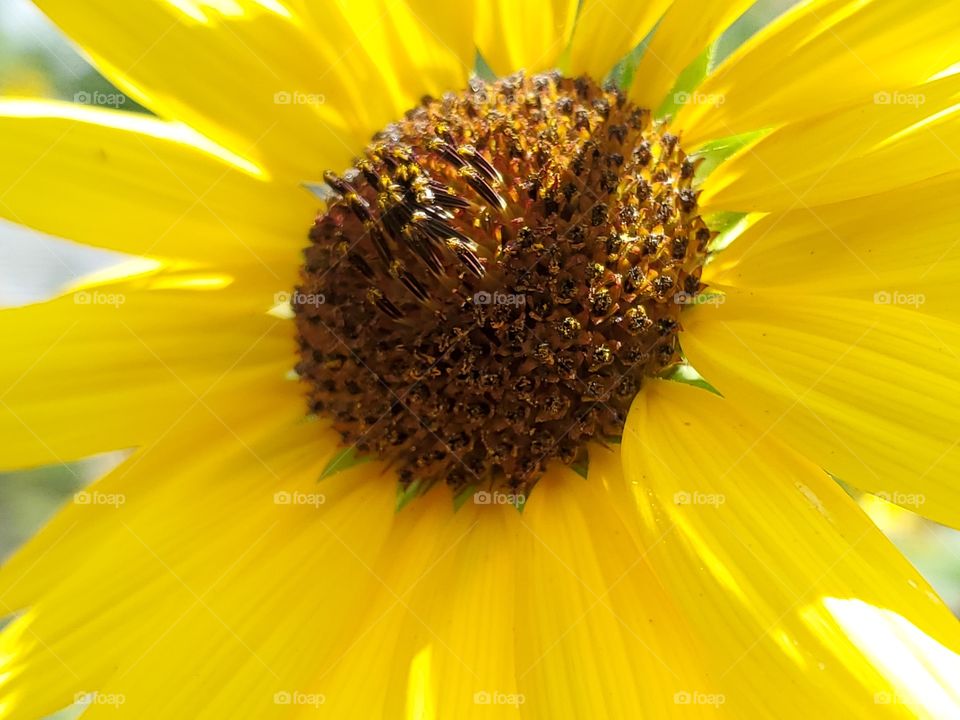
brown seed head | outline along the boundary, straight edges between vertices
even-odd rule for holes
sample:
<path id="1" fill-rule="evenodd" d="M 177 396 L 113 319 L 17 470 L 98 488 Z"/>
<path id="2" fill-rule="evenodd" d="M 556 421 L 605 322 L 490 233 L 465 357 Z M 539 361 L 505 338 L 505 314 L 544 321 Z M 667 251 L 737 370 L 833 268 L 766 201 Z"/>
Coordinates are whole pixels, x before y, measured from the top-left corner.
<path id="1" fill-rule="evenodd" d="M 467 91 L 427 100 L 376 136 L 349 172 L 324 174 L 334 196 L 312 229 L 296 298 L 322 297 L 325 302 L 295 302 L 301 359 L 297 369 L 307 387 L 310 410 L 331 416 L 344 441 L 392 463 L 405 485 L 417 481 L 421 490 L 441 481 L 455 488 L 495 484 L 527 492 L 553 457 L 571 463 L 582 457 L 588 440 L 619 436 L 629 407 L 644 378 L 677 361 L 676 338 L 682 299 L 700 290 L 700 272 L 710 231 L 698 215 L 691 163 L 673 135 L 662 133 L 646 110 L 632 105 L 616 89 L 602 88 L 589 79 L 516 75 L 491 83 L 474 81 Z"/>

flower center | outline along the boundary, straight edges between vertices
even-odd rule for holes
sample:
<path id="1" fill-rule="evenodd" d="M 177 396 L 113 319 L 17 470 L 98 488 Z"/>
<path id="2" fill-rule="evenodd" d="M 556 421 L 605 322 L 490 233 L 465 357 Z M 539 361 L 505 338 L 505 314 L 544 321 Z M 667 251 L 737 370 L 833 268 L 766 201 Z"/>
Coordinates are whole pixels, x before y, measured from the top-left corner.
<path id="1" fill-rule="evenodd" d="M 308 389 L 310 411 L 331 416 L 344 442 L 385 459 L 398 470 L 401 483 L 423 490 L 440 481 L 456 489 L 492 485 L 528 492 L 550 460 L 584 461 L 587 441 L 618 438 L 642 379 L 678 361 L 676 339 L 683 300 L 701 290 L 700 274 L 710 231 L 697 213 L 697 194 L 691 187 L 695 166 L 679 147 L 677 137 L 661 131 L 648 110 L 632 105 L 616 88 L 602 88 L 589 79 L 546 75 L 516 75 L 490 83 L 474 80 L 467 91 L 427 100 L 375 136 L 354 167 L 342 175 L 324 174 L 333 196 L 313 227 L 294 304 L 301 356 L 297 369 Z"/>

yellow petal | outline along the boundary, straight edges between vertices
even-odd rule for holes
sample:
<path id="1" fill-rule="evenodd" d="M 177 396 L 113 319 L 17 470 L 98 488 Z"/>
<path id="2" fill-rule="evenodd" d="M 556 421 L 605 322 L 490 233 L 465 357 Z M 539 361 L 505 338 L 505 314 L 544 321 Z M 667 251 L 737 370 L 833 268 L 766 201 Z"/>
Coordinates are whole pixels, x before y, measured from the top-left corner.
<path id="1" fill-rule="evenodd" d="M 631 100 L 643 107 L 657 109 L 683 70 L 738 17 L 752 4 L 751 0 L 734 0 L 727 2 L 703 2 L 699 0 L 674 0 L 660 22 L 637 67 L 629 94 Z M 696 101 L 700 95 L 689 96 L 688 101 Z"/>
<path id="2" fill-rule="evenodd" d="M 1 463 L 7 469 L 78 459 L 92 453 L 144 445 L 164 432 L 188 409 L 215 405 L 219 414 L 248 401 L 244 398 L 257 379 L 275 392 L 274 402 L 301 404 L 296 383 L 283 378 L 296 359 L 289 324 L 264 314 L 267 304 L 248 288 L 236 287 L 223 290 L 145 289 L 132 282 L 82 289 L 50 302 L 0 311 L 0 328 L 11 341 L 0 362 L 0 433 L 7 439 Z M 147 287 L 173 278 L 142 280 Z"/>
<path id="3" fill-rule="evenodd" d="M 701 689 L 701 698 L 721 695 L 721 709 L 732 717 L 866 717 L 877 718 L 950 717 L 960 713 L 960 693 L 954 679 L 960 663 L 960 625 L 927 584 L 828 475 L 776 440 L 765 425 L 754 425 L 738 410 L 736 402 L 685 384 L 652 380 L 633 404 L 623 439 L 623 468 L 633 488 L 651 563 L 671 593 L 680 600 L 692 625 L 708 640 L 702 649 L 715 671 L 711 687 Z"/>
<path id="4" fill-rule="evenodd" d="M 316 483 L 329 454 L 322 431 L 269 411 L 228 429 L 200 416 L 174 432 L 132 467 L 123 466 L 89 490 L 92 497 L 123 496 L 119 506 L 74 504 L 0 573 L 0 596 L 8 607 L 30 605 L 0 640 L 0 717 L 33 717 L 72 700 L 76 693 L 96 691 L 106 706 L 109 698 L 122 698 L 122 711 L 132 717 L 284 717 L 321 710 L 334 716 L 403 717 L 404 708 L 435 708 L 436 717 L 495 717 L 501 696 L 515 680 L 512 651 L 517 512 L 510 506 L 468 506 L 454 515 L 448 494 L 442 489 L 394 514 L 395 477 L 376 465 L 363 465 Z M 485 691 L 499 700 L 493 709 L 477 698 Z"/>
<path id="5" fill-rule="evenodd" d="M 310 689 L 331 699 L 327 709 L 333 716 L 359 711 L 367 717 L 496 717 L 577 718 L 587 713 L 629 718 L 648 708 L 673 708 L 673 687 L 699 683 L 691 642 L 626 533 L 605 491 L 563 471 L 544 477 L 521 515 L 506 505 L 465 506 L 453 517 L 427 499 L 414 501 L 400 513 L 396 534 L 373 570 L 383 585 L 356 629 L 357 641 L 331 668 L 321 668 L 318 683 Z"/>
<path id="6" fill-rule="evenodd" d="M 960 274 L 960 219 L 955 200 L 960 194 L 960 177 L 954 174 L 880 194 L 813 208 L 801 207 L 751 218 L 743 232 L 705 268 L 704 282 L 745 288 L 774 289 L 796 295 L 810 294 L 902 305 L 956 321 L 960 320 L 960 297 L 956 291 L 956 279 Z"/>
<path id="7" fill-rule="evenodd" d="M 185 127 L 137 114 L 116 112 L 62 103 L 0 100 L 0 183 L 5 189 L 0 201 L 0 216 L 53 235 L 125 253 L 187 259 L 220 267 L 246 264 L 252 273 L 274 277 L 289 264 L 297 265 L 298 253 L 318 203 L 299 188 L 274 181 L 262 170 Z"/>
<path id="8" fill-rule="evenodd" d="M 648 547 L 638 545 L 617 512 L 616 496 L 607 491 L 592 470 L 588 481 L 567 470 L 557 470 L 537 484 L 522 514 L 519 601 L 517 620 L 517 665 L 520 691 L 525 694 L 524 716 L 544 719 L 598 717 L 674 717 L 678 711 L 675 695 L 705 686 L 698 660 L 697 644 L 644 557 Z M 695 707 L 692 717 L 707 710 Z M 616 479 L 622 487 L 623 477 L 618 471 Z"/>
<path id="9" fill-rule="evenodd" d="M 34 718 L 68 703 L 79 693 L 96 693 L 92 716 L 118 708 L 129 717 L 289 717 L 324 712 L 334 717 L 582 717 L 586 708 L 653 712 L 661 717 L 674 708 L 674 687 L 700 686 L 690 638 L 617 518 L 606 491 L 569 475 L 548 477 L 549 489 L 528 519 L 506 504 L 467 504 L 455 514 L 442 488 L 393 513 L 393 477 L 375 465 L 361 465 L 317 484 L 316 477 L 330 455 L 329 439 L 315 425 L 291 424 L 283 412 L 257 410 L 229 429 L 198 415 L 163 439 L 155 451 L 139 454 L 90 489 L 90 497 L 122 497 L 122 503 L 73 503 L 0 572 L 0 596 L 7 609 L 27 608 L 0 636 L 0 717 Z"/>
<path id="10" fill-rule="evenodd" d="M 325 168 L 342 169 L 378 129 L 417 102 L 416 86 L 405 92 L 404 79 L 417 76 L 414 62 L 395 69 L 396 59 L 384 48 L 374 55 L 360 43 L 345 13 L 336 4 L 324 4 L 323 23 L 312 23 L 290 3 L 238 0 L 211 2 L 204 0 L 139 0 L 119 6 L 111 0 L 96 0 L 81 7 L 69 0 L 39 0 L 38 6 L 92 57 L 96 65 L 120 89 L 161 116 L 185 122 L 237 153 L 297 180 L 317 179 Z M 390 24 L 387 13 L 365 18 L 369 27 Z"/>
<path id="11" fill-rule="evenodd" d="M 348 627 L 348 648 L 317 669 L 312 690 L 329 698 L 325 710 L 333 717 L 357 715 L 368 717 L 447 718 L 517 717 L 523 699 L 518 696 L 514 656 L 516 585 L 522 558 L 517 555 L 518 514 L 512 507 L 466 504 L 457 514 L 452 511 L 449 494 L 444 489 L 412 502 L 398 514 L 395 526 L 371 572 L 378 582 L 369 604 L 360 609 Z"/>
<path id="12" fill-rule="evenodd" d="M 849 104 L 870 101 L 877 92 L 893 93 L 920 83 L 956 62 L 955 48 L 960 38 L 960 16 L 951 0 L 933 0 L 919 4 L 908 0 L 812 0 L 797 5 L 756 35 L 729 57 L 701 86 L 699 91 L 706 97 L 723 98 L 721 103 L 688 104 L 679 112 L 674 124 L 682 132 L 688 149 L 711 139 L 789 123 L 822 114 L 829 114 Z M 818 150 L 807 148 L 808 156 Z"/>
<path id="13" fill-rule="evenodd" d="M 670 0 L 649 0 L 641 3 L 631 0 L 584 0 L 578 15 L 570 50 L 570 68 L 573 75 L 588 74 L 598 80 L 604 78 L 612 69 L 614 65 L 622 59 L 643 40 L 671 4 Z"/>
<path id="14" fill-rule="evenodd" d="M 711 173 L 699 201 L 704 212 L 715 210 L 768 211 L 836 202 L 902 187 L 956 169 L 960 150 L 960 75 L 954 75 L 884 97 L 888 102 L 874 100 L 810 120 L 787 125 L 737 152 Z"/>
<path id="15" fill-rule="evenodd" d="M 577 5 L 576 0 L 526 0 L 520 3 L 509 0 L 487 0 L 475 4 L 476 45 L 484 59 L 498 76 L 504 76 L 522 69 L 533 72 L 554 68 L 567 45 L 573 26 Z"/>
<path id="16" fill-rule="evenodd" d="M 303 690 L 321 658 L 341 650 L 338 632 L 376 582 L 368 570 L 389 531 L 393 516 L 393 489 L 389 482 L 364 481 L 354 468 L 317 485 L 317 477 L 332 448 L 331 438 L 314 425 L 293 422 L 289 413 L 268 410 L 228 428 L 208 416 L 198 415 L 166 437 L 156 451 L 137 455 L 87 492 L 90 498 L 121 497 L 120 503 L 73 503 L 54 527 L 60 534 L 52 546 L 47 536 L 31 542 L 0 578 L 3 601 L 8 607 L 26 600 L 30 605 L 0 637 L 0 715 L 5 718 L 38 717 L 72 701 L 78 693 L 99 692 L 94 714 L 109 706 L 107 698 L 122 698 L 121 710 L 129 717 L 288 717 L 290 710 L 275 694 Z"/>
<path id="17" fill-rule="evenodd" d="M 681 343 L 692 364 L 721 393 L 765 428 L 787 437 L 820 466 L 846 482 L 889 499 L 943 523 L 960 526 L 960 490 L 955 479 L 960 471 L 960 415 L 955 399 L 960 391 L 960 325 L 897 305 L 767 290 L 748 291 L 727 287 L 723 304 L 693 308 L 684 316 Z"/>
<path id="18" fill-rule="evenodd" d="M 426 0 L 337 0 L 335 4 L 346 19 L 355 36 L 355 46 L 345 44 L 343 38 L 339 39 L 341 54 L 354 53 L 360 48 L 376 63 L 377 69 L 390 80 L 381 82 L 393 95 L 393 104 L 401 113 L 415 105 L 424 94 L 438 97 L 447 91 L 463 89 L 474 67 L 476 51 L 473 38 L 473 0 L 460 3 L 437 3 Z M 306 15 L 328 43 L 332 38 L 324 28 L 329 21 L 331 10 L 330 3 L 316 0 L 303 0 Z M 399 119 L 401 114 L 395 114 L 388 119 Z"/>

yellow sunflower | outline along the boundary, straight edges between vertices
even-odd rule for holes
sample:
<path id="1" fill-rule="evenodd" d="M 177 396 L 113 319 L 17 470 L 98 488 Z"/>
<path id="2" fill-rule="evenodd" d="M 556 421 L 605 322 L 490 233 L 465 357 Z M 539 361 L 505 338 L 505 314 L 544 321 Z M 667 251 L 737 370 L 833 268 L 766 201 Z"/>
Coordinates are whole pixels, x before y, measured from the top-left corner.
<path id="1" fill-rule="evenodd" d="M 37 0 L 123 93 L 157 113 L 155 118 L 82 105 L 8 99 L 0 102 L 0 215 L 46 233 L 136 257 L 48 302 L 4 311 L 0 425 L 3 470 L 63 462 L 130 447 L 129 458 L 73 500 L 0 571 L 0 718 L 38 718 L 78 702 L 87 718 L 385 718 L 960 717 L 960 626 L 929 586 L 869 521 L 835 479 L 960 527 L 960 303 L 957 299 L 960 164 L 959 12 L 949 0 L 809 0 L 786 12 L 710 71 L 704 50 L 752 4 L 743 0 L 541 0 L 435 3 L 419 0 Z"/>

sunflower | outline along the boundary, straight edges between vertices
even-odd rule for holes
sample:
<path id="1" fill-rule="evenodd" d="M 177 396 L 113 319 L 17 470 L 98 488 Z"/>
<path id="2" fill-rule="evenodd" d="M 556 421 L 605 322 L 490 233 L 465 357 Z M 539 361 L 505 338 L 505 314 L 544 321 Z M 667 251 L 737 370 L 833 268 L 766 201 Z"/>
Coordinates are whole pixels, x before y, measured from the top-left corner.
<path id="1" fill-rule="evenodd" d="M 0 415 L 5 470 L 64 462 L 126 447 L 127 459 L 82 492 L 0 569 L 0 718 L 38 718 L 78 702 L 86 717 L 577 718 L 960 717 L 960 627 L 942 601 L 861 511 L 837 480 L 960 528 L 960 318 L 956 296 L 960 130 L 959 15 L 947 0 L 810 0 L 790 9 L 709 71 L 707 49 L 752 3 L 741 0 L 490 0 L 485 2 L 250 0 L 37 1 L 124 94 L 156 112 L 155 117 L 84 105 L 7 98 L 0 102 L 0 214 L 43 232 L 130 256 L 46 302 L 5 310 Z"/>

